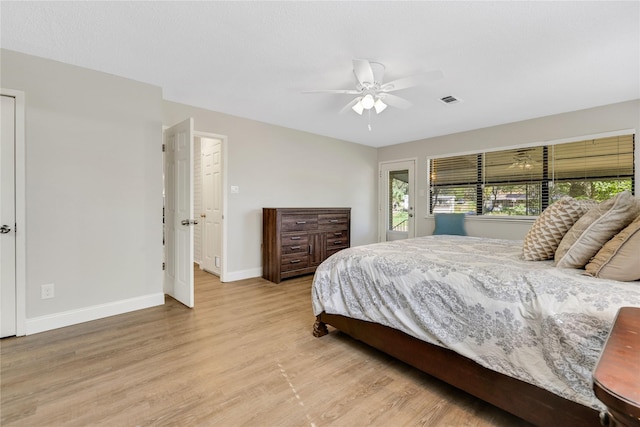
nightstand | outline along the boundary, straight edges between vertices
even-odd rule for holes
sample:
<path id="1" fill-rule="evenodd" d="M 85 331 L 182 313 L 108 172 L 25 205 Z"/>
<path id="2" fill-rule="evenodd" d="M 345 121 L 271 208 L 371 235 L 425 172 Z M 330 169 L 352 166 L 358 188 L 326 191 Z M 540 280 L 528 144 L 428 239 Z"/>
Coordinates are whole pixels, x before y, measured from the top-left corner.
<path id="1" fill-rule="evenodd" d="M 640 308 L 628 307 L 622 307 L 618 313 L 593 374 L 593 387 L 596 397 L 607 406 L 607 412 L 601 414 L 601 422 L 603 426 L 616 427 L 640 427 Z"/>

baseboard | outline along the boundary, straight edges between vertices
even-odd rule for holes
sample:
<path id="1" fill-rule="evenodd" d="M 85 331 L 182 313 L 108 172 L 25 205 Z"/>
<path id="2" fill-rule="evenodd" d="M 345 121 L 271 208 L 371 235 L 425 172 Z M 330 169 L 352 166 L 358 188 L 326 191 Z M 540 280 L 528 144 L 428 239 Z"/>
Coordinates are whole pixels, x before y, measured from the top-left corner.
<path id="1" fill-rule="evenodd" d="M 247 279 L 251 278 L 262 277 L 262 267 L 252 269 L 233 272 L 227 272 L 224 276 L 223 281 L 221 277 L 221 281 L 226 282 L 230 282 Z"/>
<path id="2" fill-rule="evenodd" d="M 26 319 L 26 335 L 29 335 L 99 319 L 164 304 L 164 293 L 157 293 L 139 297 L 77 309 L 49 315 Z"/>

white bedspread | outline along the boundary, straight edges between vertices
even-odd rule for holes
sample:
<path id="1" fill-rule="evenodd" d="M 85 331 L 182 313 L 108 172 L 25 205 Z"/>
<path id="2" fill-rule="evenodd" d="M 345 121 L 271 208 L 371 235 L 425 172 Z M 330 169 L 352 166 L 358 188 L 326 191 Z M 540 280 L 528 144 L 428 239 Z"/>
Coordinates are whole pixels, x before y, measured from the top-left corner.
<path id="1" fill-rule="evenodd" d="M 619 307 L 624 306 L 640 306 L 640 282 L 619 282 L 590 278 L 582 270 L 554 268 L 552 261 L 524 261 L 521 255 L 522 242 L 457 236 L 428 236 L 419 238 L 355 247 L 338 252 L 324 262 L 316 271 L 312 291 L 313 310 L 316 315 L 323 311 L 381 324 L 397 329 L 422 340 L 449 348 L 483 366 L 538 386 L 573 401 L 598 409 L 605 408 L 593 395 L 591 375 Z"/>

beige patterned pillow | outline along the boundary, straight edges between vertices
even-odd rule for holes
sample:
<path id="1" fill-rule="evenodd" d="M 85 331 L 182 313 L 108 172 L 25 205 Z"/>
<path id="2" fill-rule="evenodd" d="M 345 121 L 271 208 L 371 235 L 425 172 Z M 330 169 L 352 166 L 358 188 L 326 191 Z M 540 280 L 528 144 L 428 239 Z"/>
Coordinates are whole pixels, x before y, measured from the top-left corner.
<path id="1" fill-rule="evenodd" d="M 585 270 L 592 276 L 607 279 L 622 281 L 631 281 L 640 280 L 640 215 L 628 226 L 602 247 L 591 261 L 585 266 Z"/>
<path id="2" fill-rule="evenodd" d="M 570 197 L 566 196 L 561 198 L 546 208 L 533 224 L 524 239 L 523 252 L 523 256 L 525 260 L 536 261 L 553 259 L 557 248 L 564 236 L 577 220 L 591 208 L 598 204 L 591 200 L 577 200 Z"/>
<path id="3" fill-rule="evenodd" d="M 638 203 L 634 197 L 629 191 L 625 191 L 608 200 L 601 203 L 591 209 L 576 222 L 562 239 L 555 254 L 555 262 L 557 267 L 568 268 L 583 268 L 593 256 L 599 251 L 601 247 L 620 231 L 632 222 L 638 215 L 640 211 Z"/>

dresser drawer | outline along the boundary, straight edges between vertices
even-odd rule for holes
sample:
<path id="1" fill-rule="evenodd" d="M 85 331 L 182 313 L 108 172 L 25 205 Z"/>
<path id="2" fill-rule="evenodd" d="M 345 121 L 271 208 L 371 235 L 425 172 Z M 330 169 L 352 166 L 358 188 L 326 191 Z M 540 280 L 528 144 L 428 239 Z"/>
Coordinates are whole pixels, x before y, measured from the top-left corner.
<path id="1" fill-rule="evenodd" d="M 308 233 L 283 233 L 281 237 L 281 242 L 282 246 L 299 245 L 308 245 Z"/>
<path id="2" fill-rule="evenodd" d="M 328 251 L 337 248 L 345 248 L 349 246 L 349 241 L 348 237 L 345 236 L 341 237 L 335 237 L 330 234 L 327 237 L 327 242 L 326 247 Z"/>
<path id="3" fill-rule="evenodd" d="M 282 255 L 281 260 L 281 271 L 285 272 L 286 271 L 301 269 L 308 267 L 308 252 L 302 253 L 296 253 L 286 254 Z"/>
<path id="4" fill-rule="evenodd" d="M 297 231 L 312 230 L 316 230 L 318 226 L 318 215 L 294 214 L 288 214 L 281 217 L 281 227 L 282 231 Z"/>
<path id="5" fill-rule="evenodd" d="M 345 228 L 341 228 L 343 229 L 338 229 L 325 232 L 327 233 L 327 238 L 330 239 L 349 239 L 349 233 L 347 229 Z"/>
<path id="6" fill-rule="evenodd" d="M 305 243 L 297 243 L 285 245 L 282 245 L 282 254 L 302 253 L 303 255 L 308 253 L 309 251 L 309 244 Z"/>
<path id="7" fill-rule="evenodd" d="M 346 229 L 346 227 L 349 223 L 349 214 L 338 213 L 334 214 L 318 214 L 318 229 L 322 231 Z"/>

